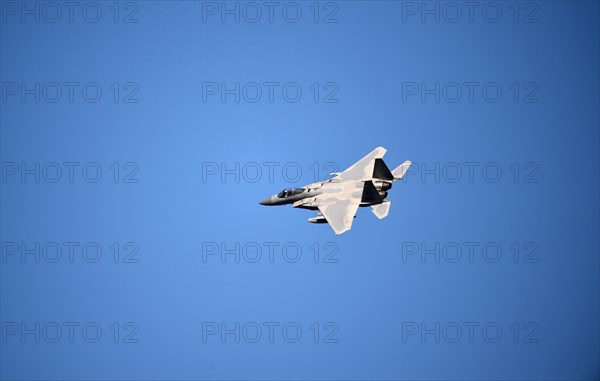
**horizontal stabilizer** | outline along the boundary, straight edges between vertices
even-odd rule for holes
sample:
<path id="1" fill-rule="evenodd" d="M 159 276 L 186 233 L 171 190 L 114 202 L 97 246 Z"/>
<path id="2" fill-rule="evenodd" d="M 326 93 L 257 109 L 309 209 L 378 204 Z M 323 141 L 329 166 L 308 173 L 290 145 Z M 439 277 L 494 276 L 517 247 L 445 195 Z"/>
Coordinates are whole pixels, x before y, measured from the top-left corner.
<path id="1" fill-rule="evenodd" d="M 386 218 L 388 214 L 390 209 L 391 203 L 390 201 L 385 201 L 382 203 L 377 205 L 373 205 L 371 206 L 373 214 L 374 214 L 380 219 Z"/>
<path id="2" fill-rule="evenodd" d="M 402 179 L 410 166 L 412 162 L 408 160 L 402 164 L 392 171 L 393 176 L 395 181 Z"/>

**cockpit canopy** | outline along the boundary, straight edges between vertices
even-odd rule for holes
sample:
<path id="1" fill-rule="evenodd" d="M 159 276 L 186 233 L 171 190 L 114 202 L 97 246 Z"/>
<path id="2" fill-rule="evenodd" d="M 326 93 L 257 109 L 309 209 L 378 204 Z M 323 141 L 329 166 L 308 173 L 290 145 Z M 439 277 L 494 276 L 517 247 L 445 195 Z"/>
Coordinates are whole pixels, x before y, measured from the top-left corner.
<path id="1" fill-rule="evenodd" d="M 283 190 L 276 196 L 279 198 L 286 198 L 292 196 L 297 195 L 304 192 L 306 190 L 303 188 L 288 188 Z"/>

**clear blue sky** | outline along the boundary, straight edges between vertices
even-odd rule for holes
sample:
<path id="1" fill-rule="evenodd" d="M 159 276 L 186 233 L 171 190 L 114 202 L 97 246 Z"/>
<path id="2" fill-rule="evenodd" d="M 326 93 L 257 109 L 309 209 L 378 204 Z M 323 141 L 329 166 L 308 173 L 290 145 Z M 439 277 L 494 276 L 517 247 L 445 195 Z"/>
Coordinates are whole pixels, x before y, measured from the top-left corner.
<path id="1" fill-rule="evenodd" d="M 599 7 L 597 2 L 482 2 L 472 9 L 459 3 L 367 1 L 254 3 L 218 2 L 100 2 L 75 4 L 0 2 L 1 143 L 0 378 L 13 379 L 597 379 L 599 368 Z M 336 237 L 328 226 L 307 223 L 313 212 L 285 207 L 263 207 L 257 202 L 287 187 L 301 186 L 347 167 L 379 145 L 389 149 L 385 159 L 391 169 L 408 159 L 416 163 L 404 181 L 393 185 L 390 216 L 380 221 L 366 208 L 360 208 L 351 231 Z"/>

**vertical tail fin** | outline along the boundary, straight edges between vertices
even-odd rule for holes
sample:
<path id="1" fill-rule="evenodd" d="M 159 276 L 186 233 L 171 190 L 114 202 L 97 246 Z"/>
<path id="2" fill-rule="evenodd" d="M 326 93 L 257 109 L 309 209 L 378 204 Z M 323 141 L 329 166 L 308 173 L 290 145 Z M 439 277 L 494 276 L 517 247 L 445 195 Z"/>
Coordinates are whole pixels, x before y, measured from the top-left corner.
<path id="1" fill-rule="evenodd" d="M 393 175 L 395 181 L 402 179 L 410 166 L 412 163 L 411 161 L 407 160 L 399 166 L 392 171 L 392 175 Z"/>

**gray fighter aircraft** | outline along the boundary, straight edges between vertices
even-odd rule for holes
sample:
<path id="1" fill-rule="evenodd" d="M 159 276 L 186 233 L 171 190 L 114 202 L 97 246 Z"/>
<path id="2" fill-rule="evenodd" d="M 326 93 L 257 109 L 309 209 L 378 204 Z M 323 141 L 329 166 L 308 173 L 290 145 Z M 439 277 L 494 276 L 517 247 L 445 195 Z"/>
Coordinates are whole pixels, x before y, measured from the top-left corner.
<path id="1" fill-rule="evenodd" d="M 320 211 L 314 217 L 307 220 L 313 223 L 328 223 L 337 235 L 345 232 L 350 229 L 358 207 L 370 206 L 374 214 L 380 219 L 385 218 L 389 213 L 391 202 L 384 199 L 388 196 L 388 190 L 392 188 L 392 183 L 403 178 L 412 161 L 406 161 L 391 172 L 382 159 L 387 151 L 384 147 L 378 147 L 344 171 L 332 174 L 331 178 L 325 181 L 310 184 L 302 188 L 285 189 L 279 193 L 260 201 L 260 205 L 281 205 L 290 204 L 294 207 Z"/>

